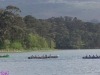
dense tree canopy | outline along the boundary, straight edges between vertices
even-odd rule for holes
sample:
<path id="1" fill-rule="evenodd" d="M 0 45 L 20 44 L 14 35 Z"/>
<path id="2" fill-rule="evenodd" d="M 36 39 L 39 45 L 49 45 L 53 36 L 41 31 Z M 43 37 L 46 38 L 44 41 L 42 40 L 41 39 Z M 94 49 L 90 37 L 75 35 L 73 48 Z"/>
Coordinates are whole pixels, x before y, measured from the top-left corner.
<path id="1" fill-rule="evenodd" d="M 31 15 L 27 15 L 24 17 L 22 17 L 18 14 L 22 11 L 17 7 L 13 6 L 10 5 L 5 8 L 7 9 L 0 9 L 0 49 L 33 49 L 33 50 L 37 48 L 38 49 L 46 48 L 67 49 L 72 49 L 89 48 L 100 48 L 100 23 L 97 24 L 89 22 L 84 22 L 81 20 L 77 19 L 77 17 L 74 18 L 66 16 L 62 17 L 53 17 L 46 19 L 37 19 Z"/>

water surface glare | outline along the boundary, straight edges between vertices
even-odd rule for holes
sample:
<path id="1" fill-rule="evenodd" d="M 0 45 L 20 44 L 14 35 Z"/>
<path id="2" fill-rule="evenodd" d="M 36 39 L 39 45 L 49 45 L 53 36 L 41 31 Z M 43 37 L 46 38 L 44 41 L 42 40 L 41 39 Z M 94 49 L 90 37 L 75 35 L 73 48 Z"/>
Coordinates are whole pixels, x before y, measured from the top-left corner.
<path id="1" fill-rule="evenodd" d="M 14 53 L 8 53 L 10 56 L 10 58 L 0 58 L 0 72 L 2 71 L 4 72 L 9 71 L 9 75 L 100 75 L 100 59 L 82 59 L 83 56 L 88 55 L 94 55 L 92 54 L 97 55 L 95 54 L 100 55 L 100 50 L 98 49 L 94 49 L 90 50 L 61 50 L 57 51 L 43 52 L 36 52 Z M 58 58 L 42 59 L 28 59 L 28 56 L 35 55 L 40 55 L 40 56 L 44 54 L 50 55 L 49 54 L 55 55 L 59 55 L 59 57 Z M 5 53 L 0 53 L 0 55 L 7 54 Z"/>

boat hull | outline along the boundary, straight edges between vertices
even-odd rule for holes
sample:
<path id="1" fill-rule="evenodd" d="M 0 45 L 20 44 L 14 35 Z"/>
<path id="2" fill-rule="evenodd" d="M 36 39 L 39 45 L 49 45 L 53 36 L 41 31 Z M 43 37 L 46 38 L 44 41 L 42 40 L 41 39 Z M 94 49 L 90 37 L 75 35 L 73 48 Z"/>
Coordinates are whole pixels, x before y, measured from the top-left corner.
<path id="1" fill-rule="evenodd" d="M 5 56 L 0 56 L 0 58 L 9 58 L 11 56 L 7 55 L 3 55 Z"/>

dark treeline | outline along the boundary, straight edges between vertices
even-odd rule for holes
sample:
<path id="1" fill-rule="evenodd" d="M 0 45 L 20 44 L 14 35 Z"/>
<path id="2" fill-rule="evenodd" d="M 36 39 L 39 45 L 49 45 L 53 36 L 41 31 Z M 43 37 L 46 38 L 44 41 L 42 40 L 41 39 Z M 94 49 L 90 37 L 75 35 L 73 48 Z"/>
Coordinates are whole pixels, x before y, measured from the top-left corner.
<path id="1" fill-rule="evenodd" d="M 19 14 L 21 11 L 18 7 L 9 5 L 11 6 L 8 6 L 4 9 L 0 9 L 0 49 L 39 49 L 46 48 L 55 49 L 53 48 L 60 49 L 79 49 L 84 48 L 82 49 L 95 48 L 100 48 L 100 23 L 97 24 L 89 22 L 84 22 L 81 20 L 77 19 L 77 17 L 74 18 L 66 16 L 64 17 L 53 17 L 43 20 L 45 19 L 37 19 L 31 15 L 26 15 L 25 17 L 21 17 Z"/>

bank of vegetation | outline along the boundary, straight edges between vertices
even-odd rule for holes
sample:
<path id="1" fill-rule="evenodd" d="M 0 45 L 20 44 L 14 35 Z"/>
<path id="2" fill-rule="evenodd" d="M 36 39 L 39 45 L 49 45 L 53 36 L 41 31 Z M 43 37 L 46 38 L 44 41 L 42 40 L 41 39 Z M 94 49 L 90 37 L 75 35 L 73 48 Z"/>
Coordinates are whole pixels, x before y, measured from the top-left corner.
<path id="1" fill-rule="evenodd" d="M 66 16 L 62 17 L 53 17 L 46 19 L 37 19 L 33 16 L 31 15 L 27 15 L 24 17 L 23 17 L 20 15 L 19 15 L 21 11 L 18 7 L 10 5 L 4 9 L 0 9 L 0 50 L 19 50 L 24 49 L 28 50 L 29 49 L 33 50 L 52 49 L 81 49 L 100 48 L 100 23 L 95 24 L 95 23 L 88 22 L 84 22 L 76 17 L 73 18 L 73 17 Z"/>

